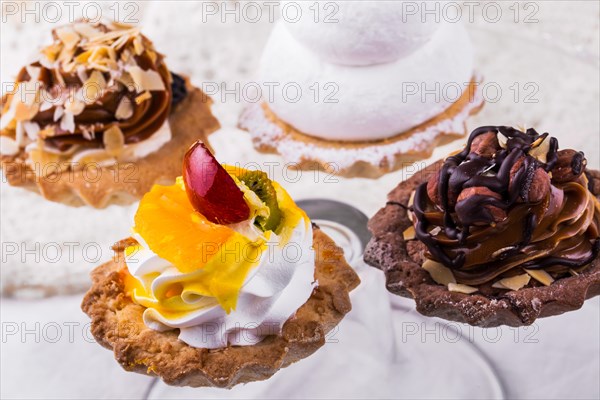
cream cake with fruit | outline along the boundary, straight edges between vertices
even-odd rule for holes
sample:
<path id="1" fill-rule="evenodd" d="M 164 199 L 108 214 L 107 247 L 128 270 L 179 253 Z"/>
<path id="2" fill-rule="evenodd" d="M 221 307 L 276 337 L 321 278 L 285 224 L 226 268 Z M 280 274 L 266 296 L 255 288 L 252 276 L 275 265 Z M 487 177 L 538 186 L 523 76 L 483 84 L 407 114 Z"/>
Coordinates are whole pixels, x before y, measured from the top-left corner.
<path id="1" fill-rule="evenodd" d="M 167 384 L 181 386 L 211 386 L 229 388 L 237 384 L 267 379 L 280 369 L 310 355 L 325 343 L 325 336 L 352 309 L 348 293 L 359 284 L 359 278 L 345 260 L 341 249 L 314 224 L 294 202 L 283 188 L 262 172 L 220 165 L 207 148 L 198 141 L 186 154 L 182 176 L 171 186 L 155 186 L 142 198 L 135 216 L 134 236 L 115 244 L 116 258 L 92 271 L 93 285 L 84 298 L 82 308 L 91 318 L 91 330 L 98 343 L 114 351 L 116 360 L 127 370 L 161 377 Z"/>
<path id="2" fill-rule="evenodd" d="M 387 205 L 374 216 L 368 226 L 374 235 L 365 252 L 365 261 L 385 271 L 388 291 L 415 299 L 418 311 L 426 315 L 440 317 L 484 327 L 503 325 L 519 326 L 532 324 L 537 318 L 557 315 L 580 308 L 585 300 L 600 294 L 600 172 L 588 169 L 584 153 L 570 149 L 559 150 L 558 140 L 547 133 L 541 134 L 530 128 L 525 132 L 506 126 L 484 126 L 473 131 L 466 146 L 462 151 L 432 165 L 401 184 L 389 194 Z"/>
<path id="3" fill-rule="evenodd" d="M 210 110 L 211 99 L 186 79 L 169 71 L 163 57 L 137 27 L 118 23 L 94 23 L 79 21 L 53 30 L 53 42 L 40 50 L 34 61 L 22 68 L 11 88 L 2 97 L 0 136 L 1 167 L 9 184 L 36 191 L 49 200 L 77 206 L 84 205 L 101 208 L 111 204 L 126 204 L 136 201 L 156 183 L 172 183 L 179 174 L 183 155 L 191 143 L 207 136 L 220 127 Z"/>
<path id="4" fill-rule="evenodd" d="M 400 168 L 407 162 L 429 157 L 436 146 L 462 136 L 466 133 L 465 120 L 482 108 L 483 100 L 477 87 L 479 76 L 474 72 L 473 47 L 462 24 L 438 22 L 430 14 L 424 22 L 420 14 L 408 15 L 403 1 L 383 2 L 352 1 L 336 3 L 335 21 L 314 17 L 315 7 L 327 7 L 325 2 L 295 4 L 303 10 L 297 21 L 283 20 L 277 23 L 266 46 L 260 64 L 259 81 L 266 86 L 262 101 L 248 106 L 240 117 L 239 126 L 251 133 L 256 149 L 277 152 L 297 168 L 320 168 L 349 177 L 377 177 Z"/>

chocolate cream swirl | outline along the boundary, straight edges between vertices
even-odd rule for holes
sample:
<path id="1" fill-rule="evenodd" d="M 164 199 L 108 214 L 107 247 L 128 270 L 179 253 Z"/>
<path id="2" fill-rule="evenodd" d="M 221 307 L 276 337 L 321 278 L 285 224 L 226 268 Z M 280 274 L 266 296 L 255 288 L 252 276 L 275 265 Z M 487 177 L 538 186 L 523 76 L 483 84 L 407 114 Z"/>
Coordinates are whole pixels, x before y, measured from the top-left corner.
<path id="1" fill-rule="evenodd" d="M 446 159 L 436 175 L 416 188 L 413 207 L 416 237 L 427 246 L 427 257 L 439 262 L 451 269 L 458 282 L 469 285 L 480 285 L 502 278 L 522 273 L 522 269 L 543 269 L 556 278 L 570 270 L 580 271 L 596 258 L 600 249 L 600 203 L 588 188 L 588 181 L 584 173 L 586 162 L 583 153 L 570 150 L 558 150 L 558 141 L 547 134 L 539 134 L 533 129 L 522 132 L 512 128 L 487 126 L 473 131 L 464 150 Z"/>
<path id="2" fill-rule="evenodd" d="M 43 59 L 23 68 L 18 75 L 17 82 L 37 80 L 45 94 L 41 99 L 50 98 L 53 105 L 38 112 L 30 121 L 37 123 L 44 134 L 42 138 L 47 146 L 64 151 L 74 145 L 85 148 L 103 148 L 103 133 L 116 125 L 123 134 L 125 145 L 143 141 L 159 130 L 168 118 L 172 100 L 171 75 L 164 62 L 163 56 L 155 51 L 151 41 L 141 34 L 137 28 L 118 25 L 92 24 L 80 22 L 66 28 L 78 32 L 79 39 L 75 45 L 65 41 L 65 34 L 60 35 L 60 30 L 53 30 L 54 43 L 41 51 Z M 100 72 L 106 84 L 91 104 L 87 101 L 81 113 L 74 115 L 74 129 L 65 129 L 56 118 L 58 107 L 64 107 L 64 102 L 59 99 L 77 92 L 85 84 L 84 79 L 94 71 Z M 132 80 L 129 67 L 138 67 L 145 71 L 155 71 L 160 77 L 165 87 L 161 90 L 148 90 Z M 131 106 L 125 118 L 117 116 L 117 110 L 125 97 Z M 30 76 L 30 71 L 39 69 L 39 75 L 35 77 Z M 84 30 L 77 27 L 83 24 L 89 26 Z M 66 52 L 71 57 L 63 57 Z"/>

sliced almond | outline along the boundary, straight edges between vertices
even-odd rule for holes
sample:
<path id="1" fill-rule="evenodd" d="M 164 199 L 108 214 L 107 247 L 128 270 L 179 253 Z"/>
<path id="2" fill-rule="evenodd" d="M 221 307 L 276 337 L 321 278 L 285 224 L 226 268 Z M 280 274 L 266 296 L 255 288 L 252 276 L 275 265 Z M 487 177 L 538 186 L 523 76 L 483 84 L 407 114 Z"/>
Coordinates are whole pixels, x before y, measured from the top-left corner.
<path id="1" fill-rule="evenodd" d="M 41 52 L 44 57 L 51 63 L 54 63 L 57 59 L 63 47 L 63 45 L 59 43 L 55 43 L 53 44 L 42 48 Z"/>
<path id="2" fill-rule="evenodd" d="M 118 156 L 122 151 L 125 143 L 124 136 L 120 128 L 116 125 L 113 125 L 103 133 L 103 141 L 104 147 L 107 153 L 112 156 Z"/>
<path id="3" fill-rule="evenodd" d="M 129 36 L 123 35 L 125 36 L 122 36 L 116 40 L 111 44 L 111 47 L 115 48 L 116 50 L 120 50 L 128 41 L 129 40 Z"/>
<path id="4" fill-rule="evenodd" d="M 76 32 L 80 35 L 88 39 L 92 39 L 103 34 L 101 30 L 94 28 L 91 24 L 83 22 L 81 23 L 76 23 L 73 27 Z"/>
<path id="5" fill-rule="evenodd" d="M 20 150 L 19 146 L 15 140 L 7 136 L 3 135 L 1 136 L 0 137 L 0 154 L 4 156 L 12 156 L 18 154 Z"/>
<path id="6" fill-rule="evenodd" d="M 42 176 L 47 176 L 53 173 L 58 173 L 65 169 L 65 167 L 61 161 L 61 156 L 56 154 L 50 153 L 44 151 L 39 148 L 33 148 L 28 153 L 29 158 L 28 159 L 30 165 L 33 165 L 33 168 L 37 175 Z"/>
<path id="7" fill-rule="evenodd" d="M 62 63 L 64 69 L 64 65 L 72 60 L 74 56 L 76 48 L 74 46 L 73 48 L 63 47 L 57 58 L 58 62 Z"/>
<path id="8" fill-rule="evenodd" d="M 38 133 L 38 141 L 40 141 L 40 139 L 44 139 L 50 137 L 56 136 L 56 127 L 53 125 L 48 125 Z"/>
<path id="9" fill-rule="evenodd" d="M 110 43 L 125 35 L 134 36 L 139 34 L 139 28 L 132 28 L 130 29 L 111 31 L 107 32 L 93 38 L 87 45 L 92 46 L 97 45 L 101 43 Z"/>
<path id="10" fill-rule="evenodd" d="M 46 111 L 54 107 L 53 101 L 51 100 L 45 100 L 41 103 L 39 111 L 41 112 Z M 48 99 L 50 96 L 47 91 L 43 91 L 43 93 L 41 97 L 45 99 Z"/>
<path id="11" fill-rule="evenodd" d="M 11 101 L 11 105 L 9 106 L 7 111 L 2 113 L 0 117 L 0 129 L 4 130 L 8 128 L 14 123 L 15 119 L 16 110 L 16 106 L 17 105 L 13 106 Z"/>
<path id="12" fill-rule="evenodd" d="M 73 156 L 70 162 L 76 166 L 79 165 L 79 166 L 91 164 L 96 164 L 99 166 L 105 166 L 114 164 L 118 161 L 103 149 L 92 149 L 90 150 L 80 151 Z"/>
<path id="13" fill-rule="evenodd" d="M 502 134 L 498 132 L 497 137 L 498 141 L 500 146 L 505 149 L 507 148 L 507 144 L 508 138 Z"/>
<path id="14" fill-rule="evenodd" d="M 25 67 L 28 74 L 30 78 L 30 81 L 38 81 L 41 70 L 41 68 L 30 65 L 29 65 Z"/>
<path id="15" fill-rule="evenodd" d="M 138 93 L 145 91 L 161 91 L 165 90 L 165 86 L 163 81 L 159 73 L 153 70 L 144 70 L 138 66 L 130 66 L 127 70 L 131 76 L 136 86 L 136 89 Z"/>
<path id="16" fill-rule="evenodd" d="M 12 125 L 16 121 L 27 121 L 33 118 L 39 110 L 40 105 L 39 100 L 39 82 L 27 81 L 29 82 L 20 82 L 15 87 L 15 93 L 8 98 L 7 103 L 7 109 L 2 114 L 0 125 L 1 129 L 5 129 Z"/>
<path id="17" fill-rule="evenodd" d="M 107 86 L 106 78 L 105 80 L 103 73 L 97 70 L 93 70 L 88 79 L 84 84 L 81 90 L 83 101 L 87 104 L 92 104 L 98 100 L 102 95 L 104 90 Z"/>
<path id="18" fill-rule="evenodd" d="M 539 282 L 546 286 L 550 286 L 554 281 L 554 280 L 550 274 L 543 270 L 537 270 L 525 269 L 526 272 L 532 277 Z"/>
<path id="19" fill-rule="evenodd" d="M 80 65 L 76 67 L 76 72 L 78 77 L 82 84 L 86 84 L 85 83 L 89 78 L 85 66 L 81 65 Z"/>
<path id="20" fill-rule="evenodd" d="M 416 192 L 417 191 L 413 190 L 410 195 L 409 198 L 407 206 L 410 207 L 412 207 L 414 203 L 414 200 Z"/>
<path id="21" fill-rule="evenodd" d="M 62 129 L 69 132 L 74 133 L 75 131 L 74 115 L 71 112 L 65 111 L 61 118 L 60 127 Z"/>
<path id="22" fill-rule="evenodd" d="M 92 49 L 92 53 L 89 57 L 88 62 L 98 62 L 108 58 L 108 59 L 115 60 L 117 59 L 117 57 L 115 49 L 109 46 L 97 46 Z"/>
<path id="23" fill-rule="evenodd" d="M 25 132 L 30 140 L 34 141 L 37 140 L 37 137 L 40 130 L 40 127 L 38 123 L 29 121 L 24 121 L 23 125 Z"/>
<path id="24" fill-rule="evenodd" d="M 406 229 L 403 233 L 404 240 L 406 241 L 415 239 L 416 235 L 416 233 L 414 227 L 412 225 Z"/>
<path id="25" fill-rule="evenodd" d="M 57 121 L 61 118 L 64 113 L 64 111 L 63 107 L 59 106 L 57 106 L 54 111 L 53 117 L 53 121 Z"/>
<path id="26" fill-rule="evenodd" d="M 540 137 L 533 143 L 529 154 L 537 159 L 545 164 L 547 161 L 547 154 L 550 149 L 550 143 L 549 136 L 544 137 Z"/>
<path id="27" fill-rule="evenodd" d="M 22 121 L 18 121 L 16 124 L 15 135 L 15 142 L 16 140 L 18 146 L 20 147 L 24 147 L 25 143 L 25 132 Z"/>
<path id="28" fill-rule="evenodd" d="M 448 290 L 452 292 L 456 292 L 466 294 L 471 294 L 476 292 L 480 289 L 468 285 L 452 283 L 448 283 Z"/>
<path id="29" fill-rule="evenodd" d="M 457 282 L 451 270 L 442 264 L 432 260 L 426 259 L 422 266 L 430 275 L 435 282 L 439 284 L 446 285 Z"/>
<path id="30" fill-rule="evenodd" d="M 85 103 L 78 98 L 80 96 L 72 95 L 65 101 L 64 107 L 65 111 L 70 113 L 74 116 L 81 114 L 85 108 Z"/>
<path id="31" fill-rule="evenodd" d="M 116 110 L 115 115 L 116 119 L 120 120 L 124 120 L 128 119 L 132 116 L 134 111 L 132 102 L 131 101 L 127 96 L 124 96 L 119 103 L 119 104 Z"/>
<path id="32" fill-rule="evenodd" d="M 138 35 L 133 40 L 133 44 L 134 50 L 136 55 L 141 55 L 144 51 L 145 49 L 142 42 L 142 37 Z"/>
<path id="33" fill-rule="evenodd" d="M 56 29 L 55 32 L 60 41 L 64 44 L 66 48 L 71 48 L 75 47 L 80 40 L 80 36 L 74 29 L 69 26 L 65 26 Z"/>
<path id="34" fill-rule="evenodd" d="M 135 25 L 133 25 L 117 21 L 112 21 L 110 24 L 110 28 L 113 30 L 121 30 L 125 29 L 130 30 L 135 28 Z"/>
<path id="35" fill-rule="evenodd" d="M 136 86 L 130 74 L 126 72 L 125 72 L 120 76 L 116 78 L 115 78 L 118 82 L 125 86 L 126 89 L 131 92 L 135 90 Z"/>
<path id="36" fill-rule="evenodd" d="M 135 100 L 136 104 L 140 104 L 147 100 L 150 100 L 152 97 L 149 91 L 146 91 L 136 97 Z"/>
<path id="37" fill-rule="evenodd" d="M 89 59 L 92 54 L 92 50 L 88 50 L 81 53 L 74 59 L 77 63 L 81 63 L 82 64 L 87 63 Z"/>
<path id="38" fill-rule="evenodd" d="M 511 277 L 502 279 L 494 283 L 491 287 L 498 288 L 512 290 L 516 291 L 528 284 L 531 278 L 529 274 L 522 274 L 515 276 Z"/>
<path id="39" fill-rule="evenodd" d="M 441 231 L 442 230 L 441 227 L 437 226 L 435 227 L 433 227 L 429 232 L 429 234 L 433 236 L 437 236 Z"/>
<path id="40" fill-rule="evenodd" d="M 66 86 L 66 83 L 59 68 L 55 67 L 53 71 L 53 76 L 56 80 L 60 86 Z"/>

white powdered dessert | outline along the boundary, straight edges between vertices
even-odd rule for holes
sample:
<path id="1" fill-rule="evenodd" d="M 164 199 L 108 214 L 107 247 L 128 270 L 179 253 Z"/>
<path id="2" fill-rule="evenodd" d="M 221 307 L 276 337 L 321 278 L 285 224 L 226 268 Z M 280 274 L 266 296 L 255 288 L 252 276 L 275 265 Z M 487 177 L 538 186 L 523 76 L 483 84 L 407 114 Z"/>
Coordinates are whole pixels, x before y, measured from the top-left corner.
<path id="1" fill-rule="evenodd" d="M 376 176 L 399 168 L 403 161 L 427 157 L 438 143 L 447 137 L 464 135 L 466 118 L 480 109 L 483 100 L 476 88 L 477 77 L 474 71 L 474 51 L 466 30 L 461 24 L 445 22 L 434 15 L 407 12 L 406 1 L 385 2 L 353 1 L 336 3 L 336 12 L 327 18 L 314 19 L 314 3 L 298 3 L 302 10 L 301 17 L 297 22 L 285 17 L 276 24 L 261 59 L 259 77 L 266 88 L 263 92 L 263 103 L 250 105 L 241 116 L 240 126 L 250 132 L 258 150 L 275 150 L 290 161 L 306 168 L 311 161 L 329 170 L 327 165 L 336 164 L 338 174 Z M 322 10 L 327 5 L 318 1 Z"/>

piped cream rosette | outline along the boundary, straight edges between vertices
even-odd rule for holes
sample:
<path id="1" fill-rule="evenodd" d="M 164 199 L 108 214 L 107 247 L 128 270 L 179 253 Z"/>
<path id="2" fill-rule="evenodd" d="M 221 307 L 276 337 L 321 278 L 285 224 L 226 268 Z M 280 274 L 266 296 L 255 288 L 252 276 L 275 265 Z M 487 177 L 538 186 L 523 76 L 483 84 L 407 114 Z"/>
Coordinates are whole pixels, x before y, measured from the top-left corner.
<path id="1" fill-rule="evenodd" d="M 305 213 L 297 206 L 281 186 L 273 182 L 282 216 L 281 222 L 277 228 L 264 232 L 255 226 L 255 219 L 265 213 L 265 205 L 252 190 L 235 178 L 236 167 L 226 168 L 243 192 L 251 211 L 248 221 L 229 226 L 214 224 L 193 209 L 186 196 L 184 184 L 180 178 L 174 186 L 156 186 L 142 200 L 136 216 L 136 233 L 139 244 L 126 249 L 127 274 L 126 285 L 134 301 L 146 308 L 143 315 L 144 323 L 153 330 L 164 331 L 176 328 L 180 329 L 180 339 L 191 346 L 201 348 L 218 348 L 230 345 L 253 345 L 269 335 L 279 334 L 282 326 L 310 296 L 314 287 L 315 252 L 312 248 L 312 225 Z"/>

